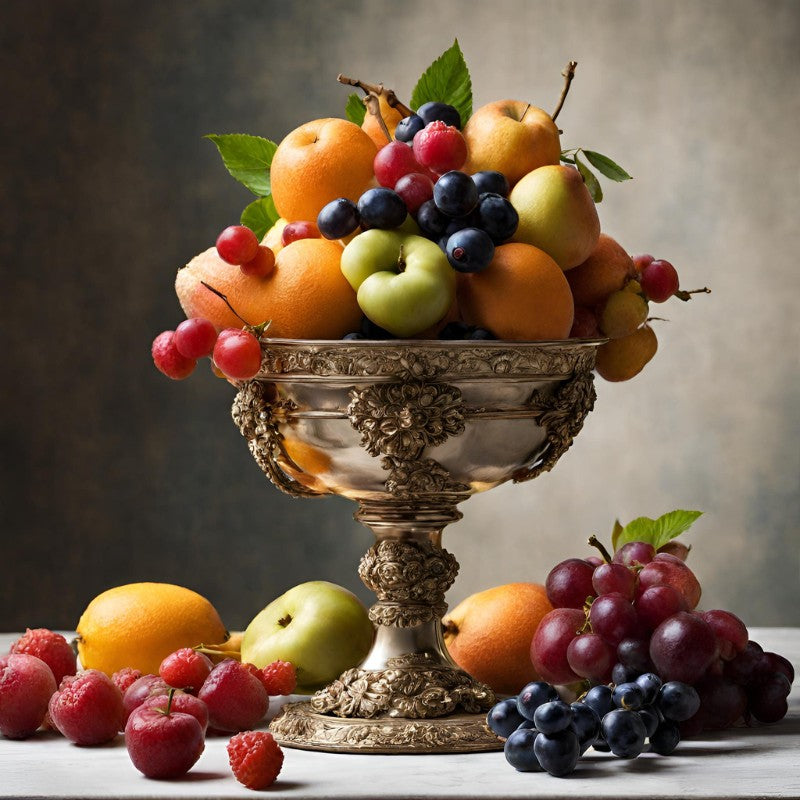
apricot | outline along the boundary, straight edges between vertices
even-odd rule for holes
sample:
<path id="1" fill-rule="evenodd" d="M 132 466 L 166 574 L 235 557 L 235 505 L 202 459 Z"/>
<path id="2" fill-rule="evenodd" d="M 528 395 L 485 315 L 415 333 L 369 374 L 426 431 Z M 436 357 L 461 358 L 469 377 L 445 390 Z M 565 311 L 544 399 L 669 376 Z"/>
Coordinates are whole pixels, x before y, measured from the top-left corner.
<path id="1" fill-rule="evenodd" d="M 614 292 L 622 289 L 630 278 L 635 277 L 637 273 L 632 258 L 616 240 L 604 233 L 600 233 L 596 244 L 588 257 L 580 264 L 567 272 L 567 279 L 571 288 L 576 305 L 592 307 L 602 303 Z"/>

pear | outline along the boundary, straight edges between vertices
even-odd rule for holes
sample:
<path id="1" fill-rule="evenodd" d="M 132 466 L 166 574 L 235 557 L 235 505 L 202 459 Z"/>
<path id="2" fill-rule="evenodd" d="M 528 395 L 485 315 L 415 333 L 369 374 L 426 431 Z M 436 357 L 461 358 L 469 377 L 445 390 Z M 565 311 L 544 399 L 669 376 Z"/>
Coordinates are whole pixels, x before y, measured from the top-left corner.
<path id="1" fill-rule="evenodd" d="M 533 170 L 523 177 L 511 191 L 509 198 L 519 215 L 519 224 L 513 241 L 530 244 L 548 253 L 564 271 L 568 270 L 582 263 L 594 249 L 600 234 L 600 224 L 595 204 L 579 172 L 572 167 L 561 165 L 546 165 Z"/>

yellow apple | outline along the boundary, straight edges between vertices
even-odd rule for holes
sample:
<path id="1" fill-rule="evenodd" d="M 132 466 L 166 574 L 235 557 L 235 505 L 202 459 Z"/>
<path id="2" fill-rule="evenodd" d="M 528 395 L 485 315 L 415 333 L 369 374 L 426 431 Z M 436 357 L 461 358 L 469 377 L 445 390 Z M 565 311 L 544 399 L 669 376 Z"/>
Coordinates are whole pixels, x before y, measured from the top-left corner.
<path id="1" fill-rule="evenodd" d="M 524 101 L 512 100 L 503 100 L 490 103 L 475 111 L 464 127 L 463 132 L 468 148 L 468 160 L 463 170 L 471 174 L 485 170 L 495 170 L 504 174 L 512 186 L 527 173 L 541 166 L 559 164 L 561 150 L 558 128 L 548 113 Z"/>

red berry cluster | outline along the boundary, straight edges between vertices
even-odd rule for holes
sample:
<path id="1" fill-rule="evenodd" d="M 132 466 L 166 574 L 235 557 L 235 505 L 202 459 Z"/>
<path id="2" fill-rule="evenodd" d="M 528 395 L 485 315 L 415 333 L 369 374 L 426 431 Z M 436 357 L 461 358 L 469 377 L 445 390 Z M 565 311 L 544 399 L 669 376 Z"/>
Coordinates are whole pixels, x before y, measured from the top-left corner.
<path id="1" fill-rule="evenodd" d="M 531 660 L 542 678 L 553 683 L 566 684 L 584 679 L 592 684 L 624 684 L 649 671 L 664 681 L 678 681 L 694 686 L 700 698 L 700 709 L 680 726 L 683 737 L 706 730 L 728 728 L 740 719 L 774 723 L 785 715 L 794 672 L 790 662 L 776 653 L 765 653 L 757 643 L 750 641 L 747 628 L 737 616 L 725 610 L 698 610 L 702 587 L 684 560 L 689 548 L 672 541 L 659 553 L 649 542 L 636 541 L 624 544 L 610 557 L 569 558 L 555 566 L 546 577 L 547 596 L 554 608 L 541 621 L 531 645 Z"/>
<path id="2" fill-rule="evenodd" d="M 144 674 L 127 667 L 110 677 L 97 669 L 78 670 L 74 652 L 64 637 L 46 629 L 30 630 L 12 645 L 9 654 L 0 658 L 0 734 L 12 739 L 28 738 L 44 725 L 54 728 L 69 740 L 84 747 L 108 743 L 124 730 L 126 747 L 134 767 L 150 778 L 177 778 L 189 771 L 204 751 L 206 732 L 233 735 L 228 747 L 232 771 L 238 780 L 251 788 L 264 788 L 275 781 L 284 756 L 268 732 L 251 732 L 265 719 L 270 697 L 293 692 L 297 675 L 291 663 L 278 661 L 262 669 L 228 658 L 215 665 L 208 656 L 192 648 L 182 648 L 168 655 L 160 665 L 159 674 Z"/>

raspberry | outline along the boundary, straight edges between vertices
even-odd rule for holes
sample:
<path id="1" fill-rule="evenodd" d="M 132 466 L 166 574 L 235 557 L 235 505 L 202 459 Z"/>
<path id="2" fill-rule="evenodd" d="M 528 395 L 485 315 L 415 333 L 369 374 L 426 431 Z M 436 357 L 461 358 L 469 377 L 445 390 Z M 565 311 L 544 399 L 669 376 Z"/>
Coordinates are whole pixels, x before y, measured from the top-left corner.
<path id="1" fill-rule="evenodd" d="M 143 675 L 139 670 L 129 667 L 125 667 L 112 674 L 112 680 L 123 696 L 129 687 Z"/>
<path id="2" fill-rule="evenodd" d="M 294 665 L 289 662 L 278 660 L 266 666 L 261 672 L 263 676 L 262 682 L 270 696 L 285 695 L 290 695 L 297 686 L 296 671 Z"/>
<path id="3" fill-rule="evenodd" d="M 231 769 L 237 780 L 246 787 L 255 790 L 265 789 L 274 783 L 282 767 L 284 756 L 282 751 L 270 733 L 261 731 L 247 731 L 233 736 L 227 746 Z"/>
<path id="4" fill-rule="evenodd" d="M 15 654 L 19 653 L 31 655 L 41 659 L 49 666 L 53 673 L 57 687 L 65 675 L 73 675 L 77 671 L 76 656 L 71 646 L 62 635 L 45 628 L 32 629 L 28 628 L 25 634 L 12 644 L 9 653 Z"/>
<path id="5" fill-rule="evenodd" d="M 210 659 L 204 654 L 189 647 L 179 649 L 165 657 L 160 664 L 159 673 L 161 678 L 170 686 L 195 693 L 199 690 L 211 671 L 213 665 Z"/>
<path id="6" fill-rule="evenodd" d="M 91 746 L 104 743 L 113 739 L 123 727 L 125 718 L 122 695 L 109 677 L 98 670 L 91 669 L 80 672 L 74 676 L 66 676 L 50 699 L 48 709 L 53 724 L 64 736 L 75 744 Z"/>
<path id="7" fill-rule="evenodd" d="M 266 690 L 259 679 L 255 677 L 247 666 L 231 659 L 227 659 L 214 667 L 201 688 L 198 697 L 207 704 L 209 713 L 209 727 L 217 731 L 234 732 L 248 730 L 258 725 L 268 711 L 269 701 Z"/>

